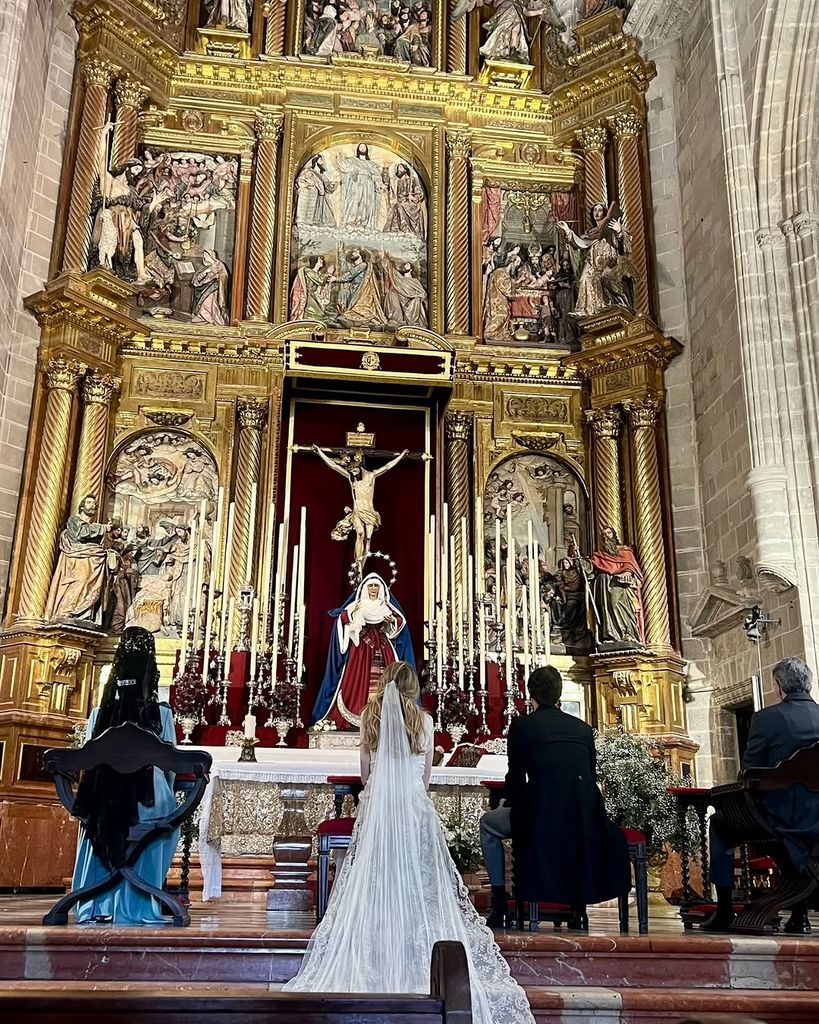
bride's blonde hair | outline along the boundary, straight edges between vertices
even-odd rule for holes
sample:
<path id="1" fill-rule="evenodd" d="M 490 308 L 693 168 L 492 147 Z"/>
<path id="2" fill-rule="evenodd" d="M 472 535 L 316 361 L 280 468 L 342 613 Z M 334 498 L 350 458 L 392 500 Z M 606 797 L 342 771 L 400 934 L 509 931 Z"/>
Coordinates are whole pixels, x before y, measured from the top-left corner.
<path id="1" fill-rule="evenodd" d="M 424 753 L 425 724 L 426 712 L 417 702 L 420 692 L 419 680 L 415 671 L 407 662 L 399 661 L 388 666 L 380 678 L 377 691 L 369 700 L 362 713 L 361 720 L 362 733 L 361 744 L 367 751 L 374 751 L 378 748 L 381 720 L 381 712 L 385 687 L 390 681 L 394 682 L 400 695 L 403 715 L 410 748 L 413 754 Z"/>

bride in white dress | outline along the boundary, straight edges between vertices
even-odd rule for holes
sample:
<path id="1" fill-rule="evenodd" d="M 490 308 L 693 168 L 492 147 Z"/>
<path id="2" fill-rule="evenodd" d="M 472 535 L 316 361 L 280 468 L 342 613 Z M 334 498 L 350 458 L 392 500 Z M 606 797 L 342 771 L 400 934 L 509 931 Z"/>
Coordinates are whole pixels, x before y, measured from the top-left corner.
<path id="1" fill-rule="evenodd" d="M 535 1024 L 523 989 L 513 980 L 492 934 L 471 904 L 467 890 L 449 854 L 439 819 L 427 792 L 431 772 L 434 740 L 432 720 L 418 704 L 419 686 L 415 671 L 403 661 L 386 667 L 377 692 L 362 713 L 361 776 L 365 784 L 349 851 L 335 883 L 326 915 L 313 934 L 298 975 L 283 987 L 289 991 L 332 992 L 428 993 L 432 946 L 438 940 L 457 940 L 464 944 L 469 964 L 474 1024 Z"/>

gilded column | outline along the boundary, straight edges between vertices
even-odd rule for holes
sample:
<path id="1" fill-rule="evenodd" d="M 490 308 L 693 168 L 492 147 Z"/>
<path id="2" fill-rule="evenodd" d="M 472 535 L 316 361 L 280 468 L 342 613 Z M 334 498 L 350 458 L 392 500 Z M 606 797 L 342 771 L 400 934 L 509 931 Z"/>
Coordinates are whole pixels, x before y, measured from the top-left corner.
<path id="1" fill-rule="evenodd" d="M 236 203 L 236 213 L 234 237 L 234 249 L 232 283 L 230 316 L 231 322 L 240 322 L 245 304 L 247 261 L 251 171 L 253 160 L 253 151 L 243 150 L 239 156 L 239 176 Z"/>
<path id="2" fill-rule="evenodd" d="M 237 400 L 237 415 L 239 430 L 235 491 L 235 522 L 232 555 L 229 570 L 229 586 L 228 593 L 231 598 L 237 596 L 238 588 L 246 582 L 251 519 L 251 491 L 253 483 L 259 484 L 262 458 L 262 436 L 268 417 L 268 405 L 254 396 Z M 260 500 L 257 492 L 257 516 L 260 506 Z"/>
<path id="3" fill-rule="evenodd" d="M 467 17 L 465 13 L 455 20 L 451 14 L 459 4 L 459 0 L 450 0 L 451 11 L 448 25 L 447 46 L 447 72 L 457 74 L 466 74 L 467 68 Z"/>
<path id="4" fill-rule="evenodd" d="M 106 121 L 109 86 L 116 72 L 115 67 L 108 61 L 94 57 L 85 61 L 82 66 L 82 73 L 85 85 L 85 93 L 79 131 L 70 198 L 62 270 L 86 271 L 91 231 L 90 208 L 94 183 L 99 173 L 102 128 Z"/>
<path id="5" fill-rule="evenodd" d="M 602 203 L 608 207 L 608 194 L 606 173 L 605 152 L 608 135 L 605 125 L 586 126 L 574 133 L 582 148 L 584 165 L 585 197 L 586 206 L 590 208 L 594 203 Z M 581 228 L 584 227 L 589 215 L 588 209 L 581 221 Z"/>
<path id="6" fill-rule="evenodd" d="M 280 113 L 267 112 L 259 115 L 254 123 L 257 140 L 253 192 L 253 201 L 247 286 L 246 315 L 248 319 L 268 321 L 270 311 L 275 236 L 278 150 L 282 134 L 283 118 Z"/>
<path id="7" fill-rule="evenodd" d="M 622 429 L 622 416 L 619 409 L 614 407 L 605 409 L 595 409 L 587 411 L 586 418 L 593 430 L 593 461 L 595 522 L 598 541 L 601 537 L 603 528 L 609 525 L 615 530 L 619 539 L 623 541 L 623 521 L 620 488 L 619 440 Z"/>
<path id="8" fill-rule="evenodd" d="M 470 334 L 470 311 L 469 307 L 470 287 L 469 240 L 470 199 L 469 188 L 469 169 L 470 137 L 468 132 L 461 130 L 447 131 L 446 140 L 448 156 L 446 246 L 446 290 L 445 323 L 447 332 L 460 335 Z"/>
<path id="9" fill-rule="evenodd" d="M 287 4 L 287 0 L 267 0 L 264 6 L 264 11 L 266 19 L 265 26 L 265 41 L 264 52 L 268 55 L 282 55 L 284 51 Z"/>
<path id="10" fill-rule="evenodd" d="M 114 86 L 114 94 L 116 105 L 116 119 L 112 147 L 111 164 L 115 169 L 120 167 L 129 159 L 135 156 L 138 136 L 138 114 L 149 94 L 149 89 L 128 75 L 117 80 Z"/>
<path id="11" fill-rule="evenodd" d="M 63 512 L 62 501 L 65 477 L 68 471 L 68 451 L 73 401 L 85 368 L 77 362 L 56 358 L 48 362 L 43 372 L 47 395 L 39 458 L 34 481 L 34 489 L 26 547 L 18 619 L 42 620 L 51 579 L 55 549 Z"/>
<path id="12" fill-rule="evenodd" d="M 457 410 L 447 413 L 445 421 L 446 460 L 445 464 L 447 501 L 449 510 L 450 532 L 455 534 L 458 539 L 455 548 L 455 565 L 457 581 L 461 581 L 463 570 L 460 537 L 460 520 L 465 518 L 469 527 L 471 517 L 469 476 L 470 454 L 470 443 L 472 435 L 473 423 L 472 414 Z"/>
<path id="13" fill-rule="evenodd" d="M 635 296 L 636 312 L 648 314 L 649 310 L 648 268 L 647 261 L 647 244 L 644 217 L 644 203 L 647 198 L 644 194 L 640 155 L 640 142 L 643 126 L 641 117 L 634 111 L 624 111 L 608 119 L 615 138 L 618 191 L 623 223 L 630 236 L 631 251 L 630 257 L 636 269 Z"/>
<path id="14" fill-rule="evenodd" d="M 71 505 L 75 508 L 87 495 L 93 495 L 101 505 L 103 480 L 109 430 L 111 400 L 114 393 L 119 390 L 121 379 L 110 375 L 91 374 L 82 381 L 82 396 L 83 406 L 80 438 Z"/>
<path id="15" fill-rule="evenodd" d="M 663 534 L 663 523 L 657 441 L 657 427 L 660 404 L 654 397 L 629 402 L 625 406 L 631 426 L 633 483 L 635 495 L 636 536 L 640 561 L 644 576 L 642 591 L 645 621 L 646 643 L 652 649 L 667 651 L 671 644 L 666 561 Z"/>

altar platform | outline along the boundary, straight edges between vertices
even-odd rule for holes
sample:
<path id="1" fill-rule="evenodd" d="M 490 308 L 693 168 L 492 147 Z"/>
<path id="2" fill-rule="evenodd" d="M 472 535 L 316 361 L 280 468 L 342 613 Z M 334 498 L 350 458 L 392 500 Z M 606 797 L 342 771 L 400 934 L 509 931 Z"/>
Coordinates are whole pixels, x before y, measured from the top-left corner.
<path id="1" fill-rule="evenodd" d="M 538 1024 L 669 1024 L 693 1015 L 730 1014 L 771 1024 L 814 1024 L 819 1018 L 819 939 L 734 937 L 685 934 L 671 907 L 653 908 L 649 936 L 619 936 L 615 910 L 591 908 L 589 935 L 545 929 L 540 933 L 499 932 L 498 941 L 515 977 L 526 988 Z M 251 993 L 278 988 L 295 973 L 313 926 L 312 914 L 268 913 L 249 904 L 193 904 L 190 928 L 113 929 L 109 926 L 42 928 L 39 922 L 55 897 L 0 897 L 0 990 L 25 985 L 32 990 L 125 989 L 149 991 Z"/>

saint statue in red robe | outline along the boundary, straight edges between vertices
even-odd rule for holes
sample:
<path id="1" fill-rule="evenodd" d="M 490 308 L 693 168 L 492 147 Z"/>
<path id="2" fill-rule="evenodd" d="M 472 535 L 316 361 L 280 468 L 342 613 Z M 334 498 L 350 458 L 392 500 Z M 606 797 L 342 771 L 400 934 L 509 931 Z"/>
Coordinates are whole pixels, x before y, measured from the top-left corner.
<path id="1" fill-rule="evenodd" d="M 331 640 L 326 672 L 312 715 L 312 723 L 342 729 L 359 728 L 361 713 L 387 665 L 402 660 L 414 665 L 412 647 L 405 616 L 381 577 L 374 572 L 364 578 L 354 594 L 342 608 L 331 612 L 336 621 Z"/>
<path id="2" fill-rule="evenodd" d="M 643 573 L 631 548 L 621 544 L 615 530 L 609 525 L 602 530 L 602 549 L 593 553 L 591 558 L 594 574 L 592 586 L 595 618 L 595 638 L 598 646 L 641 647 L 645 642 L 641 589 L 643 580 Z"/>

